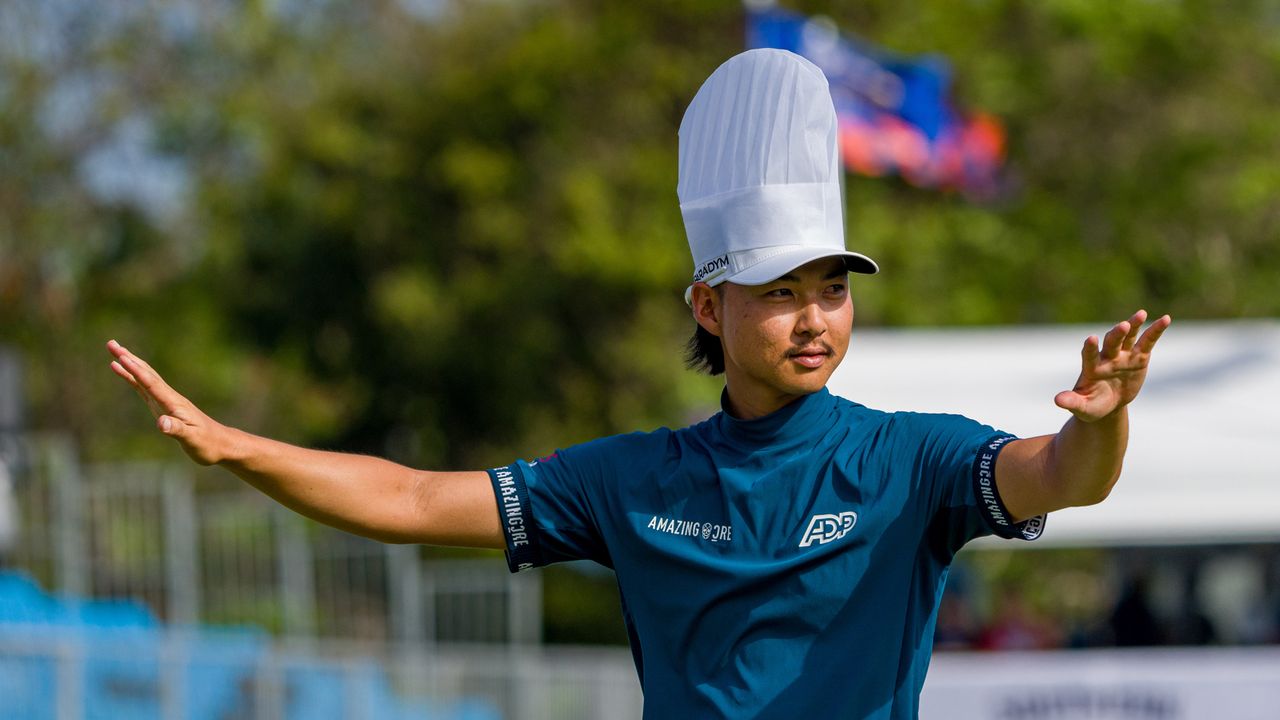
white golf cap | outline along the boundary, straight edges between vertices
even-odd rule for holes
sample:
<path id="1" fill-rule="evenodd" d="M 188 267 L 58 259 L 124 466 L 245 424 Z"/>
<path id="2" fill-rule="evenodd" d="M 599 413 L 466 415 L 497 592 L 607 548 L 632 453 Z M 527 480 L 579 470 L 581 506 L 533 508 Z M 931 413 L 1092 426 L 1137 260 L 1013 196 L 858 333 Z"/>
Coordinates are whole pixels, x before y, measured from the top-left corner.
<path id="1" fill-rule="evenodd" d="M 826 78 L 820 69 L 799 55 L 775 48 L 744 51 L 722 64 L 704 83 L 688 106 L 679 130 L 679 172 L 677 192 L 694 263 L 693 283 L 758 285 L 768 283 L 806 263 L 825 257 L 844 257 L 849 271 L 870 274 L 878 272 L 878 265 L 868 257 L 845 249 L 836 117 Z M 691 286 L 684 295 L 690 300 Z"/>

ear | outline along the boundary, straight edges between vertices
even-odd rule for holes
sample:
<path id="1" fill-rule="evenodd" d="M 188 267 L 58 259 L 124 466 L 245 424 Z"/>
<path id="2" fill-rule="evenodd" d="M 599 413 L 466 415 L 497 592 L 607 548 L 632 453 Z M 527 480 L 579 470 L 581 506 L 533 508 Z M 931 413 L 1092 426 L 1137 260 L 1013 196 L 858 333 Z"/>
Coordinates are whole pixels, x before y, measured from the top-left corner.
<path id="1" fill-rule="evenodd" d="M 694 319 L 701 327 L 716 337 L 721 336 L 721 328 L 722 308 L 721 303 L 722 297 L 720 292 L 703 282 L 693 283 L 691 294 L 691 308 Z"/>

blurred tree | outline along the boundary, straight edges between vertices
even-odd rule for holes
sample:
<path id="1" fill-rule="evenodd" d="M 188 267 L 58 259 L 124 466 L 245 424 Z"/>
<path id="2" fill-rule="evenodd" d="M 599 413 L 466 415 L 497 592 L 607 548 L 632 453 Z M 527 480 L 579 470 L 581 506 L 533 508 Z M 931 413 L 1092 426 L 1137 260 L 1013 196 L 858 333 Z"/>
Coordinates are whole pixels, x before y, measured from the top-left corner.
<path id="1" fill-rule="evenodd" d="M 1010 169 L 1019 189 L 1006 207 L 982 208 L 909 189 L 899 183 L 854 178 L 849 189 L 851 244 L 866 248 L 885 270 L 862 291 L 863 321 L 896 325 L 1096 321 L 1122 317 L 1139 305 L 1183 319 L 1280 315 L 1280 297 L 1264 288 L 1280 278 L 1280 254 L 1271 251 L 1280 235 L 1280 173 L 1272 160 L 1280 151 L 1280 15 L 1265 2 L 1125 2 L 1101 4 L 1069 0 L 907 4 L 876 2 L 802 2 L 796 7 L 832 15 L 842 26 L 902 52 L 943 54 L 953 62 L 964 103 L 996 113 L 1006 121 L 1010 135 Z"/>
<path id="2" fill-rule="evenodd" d="M 117 333 L 169 369 L 177 384 L 229 419 L 298 441 L 380 452 L 410 462 L 453 467 L 483 465 L 609 432 L 682 421 L 691 407 L 709 407 L 710 386 L 678 368 L 678 347 L 689 326 L 677 297 L 688 265 L 674 194 L 675 126 L 700 79 L 740 46 L 740 9 L 707 0 L 633 4 L 572 1 L 407 5 L 388 0 L 372 3 L 206 5 L 179 3 L 98 11 L 92 3 L 14 3 L 1 14 L 4 168 L 0 181 L 0 292 L 5 332 L 42 359 L 32 365 L 37 420 L 74 429 L 95 449 L 117 445 L 130 434 L 96 430 L 117 413 L 121 388 L 100 382 L 94 345 Z M 890 180 L 849 179 L 851 244 L 879 258 L 886 272 L 855 286 L 862 324 L 947 324 L 1109 320 L 1142 303 L 1186 318 L 1276 315 L 1280 256 L 1268 251 L 1280 228 L 1278 145 L 1280 69 L 1277 17 L 1265 3 L 1027 2 L 956 3 L 796 2 L 796 6 L 902 52 L 941 52 L 954 61 L 964 103 L 1000 113 L 1011 129 L 1011 171 L 1020 190 L 1004 207 L 978 207 Z"/>
<path id="3" fill-rule="evenodd" d="M 683 51 L 681 34 L 658 31 L 675 20 L 649 8 L 584 4 L 570 7 L 490 5 L 444 24 L 387 25 L 379 44 L 334 25 L 305 52 L 275 55 L 255 72 L 253 86 L 228 95 L 232 144 L 250 139 L 262 150 L 251 173 L 205 184 L 213 224 L 216 284 L 236 325 L 263 351 L 293 348 L 317 377 L 354 390 L 335 444 L 389 453 L 411 462 L 448 467 L 478 467 L 605 433 L 677 421 L 693 396 L 677 358 L 683 334 L 679 296 L 688 261 L 673 193 L 674 127 L 699 72 L 715 58 Z"/>

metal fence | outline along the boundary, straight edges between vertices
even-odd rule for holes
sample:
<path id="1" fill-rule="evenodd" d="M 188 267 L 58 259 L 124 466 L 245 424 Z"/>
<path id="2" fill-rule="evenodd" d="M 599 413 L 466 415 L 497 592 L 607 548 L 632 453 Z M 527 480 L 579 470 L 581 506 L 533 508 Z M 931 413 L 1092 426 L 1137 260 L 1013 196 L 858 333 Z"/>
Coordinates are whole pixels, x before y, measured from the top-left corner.
<path id="1" fill-rule="evenodd" d="M 202 470 L 186 464 L 134 463 L 81 466 L 73 445 L 63 436 L 37 436 L 8 444 L 18 518 L 17 540 L 4 563 L 26 571 L 45 586 L 71 596 L 139 599 L 170 625 L 253 625 L 283 636 L 431 644 L 438 642 L 539 643 L 541 627 L 541 577 L 536 573 L 511 575 L 499 556 L 444 559 L 425 555 L 421 547 L 386 545 L 313 523 L 287 510 L 222 470 Z"/>
<path id="2" fill-rule="evenodd" d="M 0 454 L 10 480 L 7 500 L 17 509 L 16 540 L 0 551 L 0 568 L 14 567 L 73 606 L 85 599 L 128 600 L 145 605 L 155 620 L 121 627 L 15 621 L 0 626 L 0 718 L 168 718 L 429 718 L 440 720 L 639 718 L 643 704 L 630 653 L 624 649 L 545 648 L 540 645 L 542 580 L 537 573 L 509 574 L 500 556 L 441 559 L 415 546 L 385 545 L 307 521 L 221 471 L 167 463 L 80 464 L 73 444 L 63 436 L 7 437 Z M 115 606 L 127 616 L 137 604 Z"/>

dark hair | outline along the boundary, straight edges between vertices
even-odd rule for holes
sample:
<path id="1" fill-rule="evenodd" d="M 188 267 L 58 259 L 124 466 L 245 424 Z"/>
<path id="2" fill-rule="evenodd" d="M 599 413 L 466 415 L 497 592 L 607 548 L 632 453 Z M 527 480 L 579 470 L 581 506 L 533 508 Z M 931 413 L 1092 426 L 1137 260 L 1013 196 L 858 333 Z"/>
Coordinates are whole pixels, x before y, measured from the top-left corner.
<path id="1" fill-rule="evenodd" d="M 695 329 L 693 334 L 686 345 L 685 360 L 686 367 L 692 370 L 708 373 L 713 376 L 724 372 L 725 366 L 723 347 L 719 338 L 709 332 L 700 325 L 695 324 Z"/>

